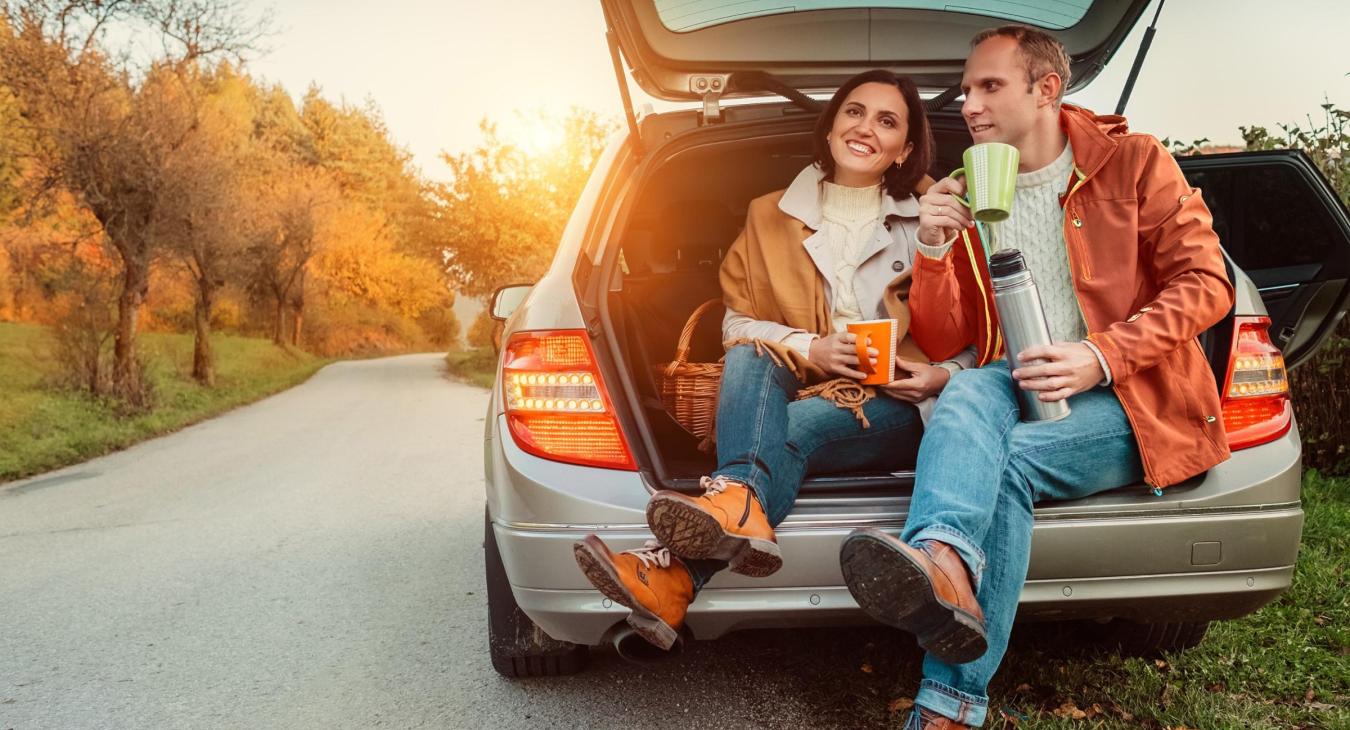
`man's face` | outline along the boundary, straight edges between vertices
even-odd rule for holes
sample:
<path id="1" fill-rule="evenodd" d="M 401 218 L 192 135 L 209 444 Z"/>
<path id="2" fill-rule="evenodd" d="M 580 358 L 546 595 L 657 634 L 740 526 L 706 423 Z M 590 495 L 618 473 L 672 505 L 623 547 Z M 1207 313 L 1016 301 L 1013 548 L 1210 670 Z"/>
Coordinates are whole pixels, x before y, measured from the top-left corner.
<path id="1" fill-rule="evenodd" d="M 1039 116 L 1038 94 L 1028 90 L 1027 70 L 1015 39 L 995 35 L 975 47 L 965 64 L 962 85 L 965 96 L 962 113 L 975 143 L 1001 142 L 1020 147 L 1020 142 L 1025 139 L 1036 124 Z"/>

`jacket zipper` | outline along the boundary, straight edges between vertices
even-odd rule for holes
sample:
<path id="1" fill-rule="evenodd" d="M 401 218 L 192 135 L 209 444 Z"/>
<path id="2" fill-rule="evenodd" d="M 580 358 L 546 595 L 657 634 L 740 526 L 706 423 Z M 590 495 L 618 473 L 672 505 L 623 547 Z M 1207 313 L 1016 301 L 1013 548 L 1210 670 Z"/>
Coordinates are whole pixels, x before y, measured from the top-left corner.
<path id="1" fill-rule="evenodd" d="M 1091 279 L 1091 273 L 1086 254 L 1081 241 L 1082 220 L 1070 206 L 1069 203 L 1074 193 L 1089 179 L 1075 165 L 1074 170 L 1079 179 L 1065 195 L 1065 226 L 1071 220 L 1075 229 L 1074 243 L 1070 243 L 1066 234 L 1066 253 L 1069 257 L 1071 269 L 1074 264 L 1073 248 L 1077 247 L 1079 251 L 1079 265 L 1082 270 L 1082 279 L 1086 281 Z M 1118 381 L 1113 376 L 1112 386 L 1135 435 L 1137 446 L 1139 441 L 1137 421 L 1125 398 L 1120 397 Z M 1145 474 L 1145 481 L 1157 491 L 1158 487 L 1149 478 L 1155 473 L 1149 459 L 1143 448 L 1138 448 L 1139 454 Z M 1075 277 L 1074 287 L 1075 302 L 1086 327 L 1088 324 L 1077 290 L 1077 277 Z"/>
<path id="2" fill-rule="evenodd" d="M 1076 249 L 1082 278 L 1085 281 L 1090 281 L 1093 277 L 1085 246 L 1083 245 L 1081 232 L 1082 220 L 1074 209 L 1068 204 L 1075 192 L 1087 181 L 1087 177 L 1075 165 L 1074 169 L 1079 181 L 1065 194 L 1065 217 L 1064 226 L 1066 230 L 1070 220 L 1076 232 L 1071 237 L 1066 234 L 1066 252 L 1072 264 L 1075 252 L 1071 249 Z"/>

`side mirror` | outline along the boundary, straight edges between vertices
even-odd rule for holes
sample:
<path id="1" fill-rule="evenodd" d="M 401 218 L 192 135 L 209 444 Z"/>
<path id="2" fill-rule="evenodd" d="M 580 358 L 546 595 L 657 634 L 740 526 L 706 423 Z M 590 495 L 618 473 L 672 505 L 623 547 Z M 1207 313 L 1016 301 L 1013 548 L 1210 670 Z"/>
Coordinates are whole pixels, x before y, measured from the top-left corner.
<path id="1" fill-rule="evenodd" d="M 524 300 L 534 285 L 511 285 L 499 288 L 494 292 L 491 302 L 490 315 L 494 320 L 503 321 L 510 317 Z"/>

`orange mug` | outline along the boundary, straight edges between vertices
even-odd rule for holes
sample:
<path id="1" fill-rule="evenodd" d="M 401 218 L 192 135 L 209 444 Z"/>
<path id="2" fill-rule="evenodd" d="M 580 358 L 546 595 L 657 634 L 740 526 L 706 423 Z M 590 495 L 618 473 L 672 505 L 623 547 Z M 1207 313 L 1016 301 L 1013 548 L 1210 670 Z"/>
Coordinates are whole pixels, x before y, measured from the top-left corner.
<path id="1" fill-rule="evenodd" d="M 880 385 L 892 382 L 895 378 L 895 354 L 894 350 L 898 323 L 893 319 L 882 319 L 855 322 L 847 324 L 847 330 L 857 337 L 855 344 L 859 361 L 859 370 L 869 375 L 859 382 L 864 385 Z M 868 353 L 869 348 L 878 349 L 877 365 L 874 366 Z"/>

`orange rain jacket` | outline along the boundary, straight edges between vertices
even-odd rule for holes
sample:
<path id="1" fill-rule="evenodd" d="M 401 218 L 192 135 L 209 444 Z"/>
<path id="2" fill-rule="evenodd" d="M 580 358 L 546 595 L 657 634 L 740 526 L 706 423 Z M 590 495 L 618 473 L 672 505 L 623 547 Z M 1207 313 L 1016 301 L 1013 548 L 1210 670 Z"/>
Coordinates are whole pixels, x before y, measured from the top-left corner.
<path id="1" fill-rule="evenodd" d="M 1233 306 L 1233 294 L 1210 213 L 1197 188 L 1191 188 L 1170 154 L 1154 136 L 1129 133 L 1125 119 L 1063 104 L 1060 119 L 1072 146 L 1075 167 L 1063 204 L 1063 223 L 1074 287 L 1092 342 L 1100 348 L 1110 367 L 1113 387 L 1135 432 L 1147 483 L 1157 487 L 1170 486 L 1208 469 L 1229 457 L 1217 384 L 1196 337 L 1226 316 Z M 911 294 L 912 332 L 917 344 L 935 360 L 950 358 L 973 342 L 983 365 L 1003 355 L 986 258 L 975 227 L 964 232 L 941 260 L 917 255 Z"/>

